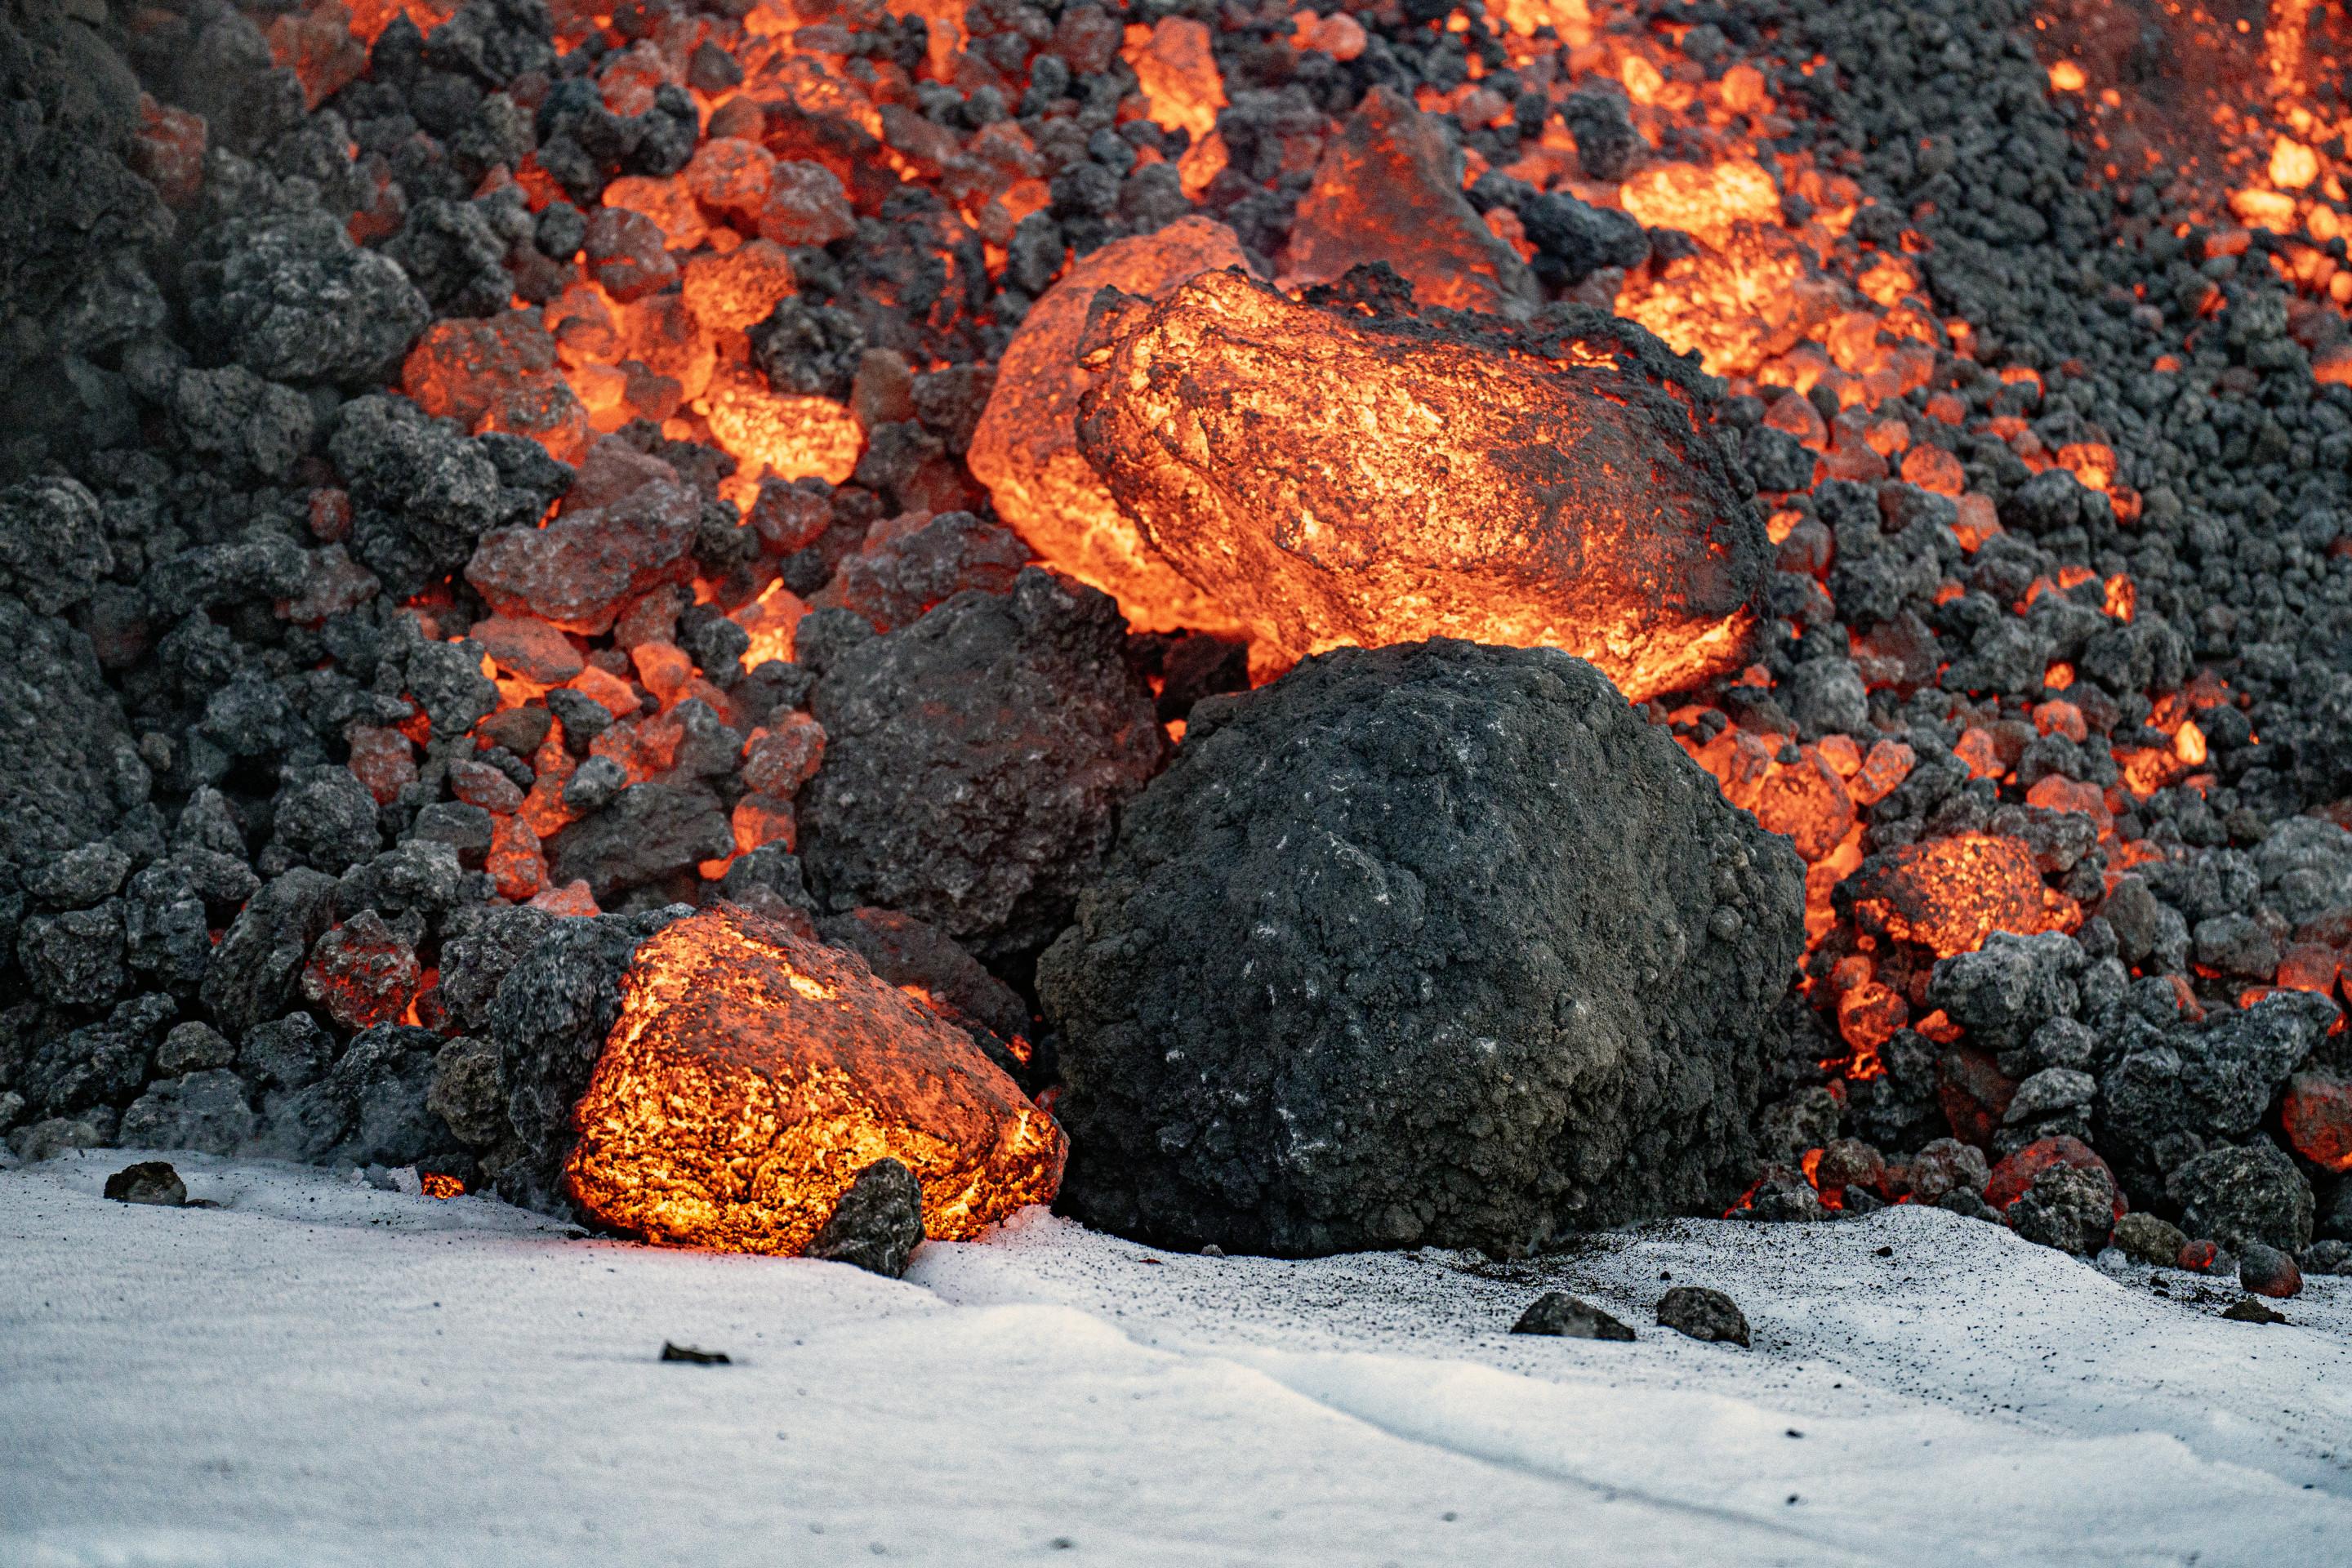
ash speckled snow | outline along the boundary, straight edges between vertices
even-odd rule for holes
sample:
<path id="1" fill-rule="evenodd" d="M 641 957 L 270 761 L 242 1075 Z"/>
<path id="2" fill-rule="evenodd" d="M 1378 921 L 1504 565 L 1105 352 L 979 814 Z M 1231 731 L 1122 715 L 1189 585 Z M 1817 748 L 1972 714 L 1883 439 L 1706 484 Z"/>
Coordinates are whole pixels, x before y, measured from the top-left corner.
<path id="1" fill-rule="evenodd" d="M 1829 1226 L 1684 1222 L 1605 1237 L 1541 1265 L 1489 1265 L 1432 1251 L 1289 1262 L 1161 1254 L 1032 1212 L 984 1244 L 926 1246 L 905 1284 L 810 1261 L 708 1256 L 594 1241 L 480 1197 L 438 1204 L 293 1167 L 175 1155 L 192 1196 L 221 1206 L 174 1210 L 106 1203 L 103 1178 L 136 1155 L 110 1150 L 0 1173 L 0 1564 L 143 1565 L 948 1563 L 2320 1563 L 2342 1561 L 2352 1510 L 2352 1280 L 2319 1277 L 2271 1328 L 2219 1320 L 2234 1294 L 2170 1272 L 2174 1300 L 1958 1215 L 1907 1207 Z M 1518 1310 L 1547 1288 L 1585 1295 L 1639 1328 L 1633 1345 L 1507 1336 Z M 1727 1289 L 1756 1329 L 1753 1352 L 1684 1340 L 1651 1321 L 1670 1282 Z M 664 1340 L 732 1355 L 727 1368 L 660 1363 Z"/>

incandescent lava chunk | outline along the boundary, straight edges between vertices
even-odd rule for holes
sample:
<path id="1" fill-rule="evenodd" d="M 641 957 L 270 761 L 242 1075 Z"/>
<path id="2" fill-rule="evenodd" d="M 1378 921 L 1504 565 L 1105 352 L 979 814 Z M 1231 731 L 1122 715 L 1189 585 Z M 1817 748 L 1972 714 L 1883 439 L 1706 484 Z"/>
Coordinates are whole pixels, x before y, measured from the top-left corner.
<path id="1" fill-rule="evenodd" d="M 1159 303 L 1106 301 L 1091 340 L 1108 374 L 1081 399 L 1080 447 L 1159 552 L 1265 641 L 1294 655 L 1448 636 L 1493 644 L 1559 647 L 1594 662 L 1636 701 L 1736 666 L 1745 655 L 1768 565 L 1763 525 L 1677 367 L 1647 335 L 1593 318 L 1518 333 L 1459 314 L 1428 321 L 1307 307 L 1232 272 L 1201 275 Z"/>
<path id="2" fill-rule="evenodd" d="M 1066 1152 L 1062 1131 L 958 1030 L 871 973 L 856 957 L 798 937 L 768 918 L 725 904 L 668 925 L 640 946 L 623 981 L 621 1011 L 573 1119 L 578 1139 L 565 1165 L 568 1190 L 599 1221 L 657 1242 L 749 1252 L 796 1254 L 805 1249 L 862 1170 L 885 1157 L 898 1160 L 920 1181 L 925 1234 L 935 1238 L 966 1238 L 1026 1204 L 1051 1201 Z"/>
<path id="3" fill-rule="evenodd" d="M 1105 286 L 1145 298 L 1160 298 L 1203 270 L 1247 265 L 1237 239 L 1226 226 L 1195 216 L 1153 233 L 1118 239 L 1086 256 L 1037 300 L 1005 349 L 991 395 L 971 438 L 969 459 L 973 474 L 988 486 L 998 511 L 1050 565 L 1112 595 L 1137 630 L 1235 629 L 1231 618 L 1153 550 L 1079 450 L 1076 428 L 1080 397 L 1099 374 L 1076 362 L 1092 298 Z"/>

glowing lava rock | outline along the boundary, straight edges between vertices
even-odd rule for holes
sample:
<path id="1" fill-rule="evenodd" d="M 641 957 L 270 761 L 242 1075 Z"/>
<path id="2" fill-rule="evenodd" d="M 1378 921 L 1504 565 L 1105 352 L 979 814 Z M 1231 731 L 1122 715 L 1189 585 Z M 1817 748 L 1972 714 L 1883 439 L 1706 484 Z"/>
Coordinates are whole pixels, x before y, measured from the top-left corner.
<path id="1" fill-rule="evenodd" d="M 1105 286 L 1146 298 L 1160 298 L 1200 272 L 1247 264 L 1233 230 L 1204 218 L 1189 216 L 1154 233 L 1115 240 L 1081 259 L 1036 302 L 1006 348 L 992 394 L 972 437 L 968 458 L 973 474 L 988 487 L 998 512 L 1048 565 L 1112 595 L 1138 630 L 1239 630 L 1237 623 L 1164 560 L 1129 519 L 1077 447 L 1078 399 L 1100 376 L 1076 362 L 1093 297 Z"/>
<path id="2" fill-rule="evenodd" d="M 565 1165 L 570 1194 L 598 1220 L 658 1243 L 796 1256 L 806 1248 L 858 1173 L 877 1159 L 895 1157 L 919 1178 L 926 1236 L 962 1239 L 1027 1204 L 1050 1202 L 1059 1184 L 1067 1144 L 1060 1129 L 962 1033 L 873 974 L 856 956 L 803 939 L 766 917 L 725 905 L 669 924 L 640 946 L 622 981 L 623 1006 L 573 1117 L 578 1141 Z"/>
<path id="3" fill-rule="evenodd" d="M 1558 647 L 1594 663 L 1635 701 L 1743 663 L 1768 570 L 1764 528 L 1663 348 L 1642 333 L 1479 327 L 1464 316 L 1441 322 L 1302 306 L 1234 272 L 1206 272 L 1154 305 L 1130 300 L 1098 312 L 1094 352 L 1107 372 L 1081 400 L 1080 448 L 1158 551 L 1267 644 L 1297 658 L 1346 645 L 1377 647 L 1445 636 L 1492 644 Z"/>
<path id="4" fill-rule="evenodd" d="M 1864 864 L 1849 883 L 1857 926 L 1873 938 L 1924 943 L 1941 958 L 1978 951 L 1994 931 L 2026 935 L 2075 930 L 2083 920 L 2081 908 L 2074 900 L 2045 886 L 2026 845 L 2017 838 L 1979 833 L 1968 833 L 1900 847 Z"/>

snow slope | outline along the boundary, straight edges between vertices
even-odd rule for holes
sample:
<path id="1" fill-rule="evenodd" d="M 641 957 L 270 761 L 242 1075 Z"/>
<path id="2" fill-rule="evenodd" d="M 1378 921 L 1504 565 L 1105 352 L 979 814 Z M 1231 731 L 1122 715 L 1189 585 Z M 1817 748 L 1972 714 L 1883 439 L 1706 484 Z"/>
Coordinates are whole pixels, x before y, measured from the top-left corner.
<path id="1" fill-rule="evenodd" d="M 667 1252 L 593 1240 L 481 1198 L 434 1203 L 304 1169 L 171 1155 L 205 1209 L 168 1210 L 104 1202 L 103 1177 L 135 1156 L 108 1150 L 0 1173 L 0 1564 L 215 1565 L 957 1563 L 2263 1563 L 2267 1568 L 2352 1563 L 2352 1279 L 2319 1279 L 2270 1328 L 2215 1317 L 2235 1292 L 2171 1301 L 1985 1226 L 1913 1208 L 1811 1228 L 1685 1222 L 1608 1237 L 1542 1266 L 1496 1266 L 1434 1250 L 1297 1263 L 1159 1254 L 1034 1212 L 984 1244 L 927 1246 L 903 1284 L 833 1265 Z M 1754 1350 L 1697 1343 L 1652 1325 L 1665 1277 L 1727 1289 L 1757 1331 Z M 1555 1287 L 1599 1300 L 1642 1332 L 1634 1345 L 1508 1336 L 1525 1302 Z M 659 1363 L 664 1340 L 730 1352 L 725 1368 Z"/>

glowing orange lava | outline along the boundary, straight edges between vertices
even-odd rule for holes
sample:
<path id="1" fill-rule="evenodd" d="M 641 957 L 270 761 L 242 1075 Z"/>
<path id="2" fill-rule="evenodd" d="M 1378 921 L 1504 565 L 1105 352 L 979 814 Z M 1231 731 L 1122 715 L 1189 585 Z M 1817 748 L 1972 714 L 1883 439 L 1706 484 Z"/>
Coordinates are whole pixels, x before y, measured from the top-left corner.
<path id="1" fill-rule="evenodd" d="M 749 911 L 725 904 L 672 923 L 642 944 L 622 981 L 622 1009 L 572 1120 L 580 1138 L 565 1165 L 568 1190 L 599 1221 L 653 1241 L 731 1251 L 799 1254 L 861 1170 L 884 1156 L 902 1161 L 922 1184 L 925 1234 L 937 1238 L 966 1238 L 1026 1204 L 1050 1202 L 1057 1188 L 1067 1145 L 1059 1128 L 961 1032 L 873 975 L 859 960 Z"/>

